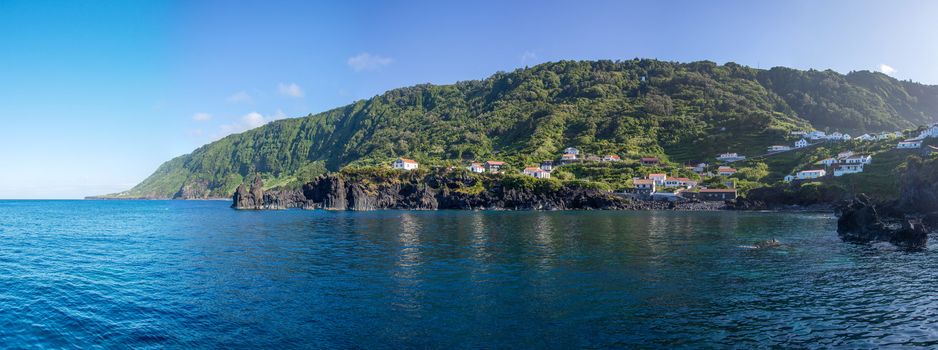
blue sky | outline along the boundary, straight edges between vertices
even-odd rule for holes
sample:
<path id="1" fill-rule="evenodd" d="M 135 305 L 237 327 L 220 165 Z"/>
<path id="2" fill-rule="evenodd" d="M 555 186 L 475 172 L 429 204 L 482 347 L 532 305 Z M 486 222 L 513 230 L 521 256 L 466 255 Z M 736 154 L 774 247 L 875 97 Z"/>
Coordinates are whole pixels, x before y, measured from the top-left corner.
<path id="1" fill-rule="evenodd" d="M 779 66 L 838 70 L 881 70 L 901 79 L 938 84 L 937 2 L 931 1 L 660 1 L 476 1 L 470 2 L 426 1 L 381 2 L 345 1 L 330 4 L 307 1 L 0 1 L 0 198 L 72 198 L 127 190 L 153 172 L 162 162 L 230 133 L 243 131 L 277 118 L 296 117 L 333 108 L 398 87 L 428 82 L 442 84 L 485 77 L 493 73 L 559 59 L 627 59 L 642 57 L 681 61 L 710 60 L 722 63 L 730 61 L 763 68 Z"/>

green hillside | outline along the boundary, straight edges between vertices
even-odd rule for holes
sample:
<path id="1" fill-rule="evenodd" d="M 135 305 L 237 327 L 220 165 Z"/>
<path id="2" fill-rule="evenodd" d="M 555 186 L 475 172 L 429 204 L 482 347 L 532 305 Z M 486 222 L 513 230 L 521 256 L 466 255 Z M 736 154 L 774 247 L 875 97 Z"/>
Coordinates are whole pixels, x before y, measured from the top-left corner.
<path id="1" fill-rule="evenodd" d="M 349 165 L 360 166 L 385 164 L 399 155 L 416 159 L 423 165 L 463 165 L 466 161 L 496 158 L 507 162 L 515 169 L 547 159 L 555 159 L 564 147 L 573 145 L 588 153 L 621 155 L 626 160 L 653 155 L 676 163 L 709 160 L 718 152 L 761 153 L 769 145 L 791 141 L 789 131 L 813 128 L 857 133 L 901 129 L 933 121 L 938 114 L 938 87 L 895 80 L 879 73 L 857 72 L 844 75 L 829 71 L 801 71 L 784 68 L 760 70 L 731 63 L 720 65 L 710 62 L 678 63 L 639 59 L 624 61 L 561 61 L 494 75 L 486 79 L 446 85 L 421 85 L 399 89 L 337 109 L 300 118 L 282 120 L 239 134 L 231 135 L 163 164 L 154 174 L 132 189 L 112 197 L 187 198 L 228 197 L 246 176 L 260 172 L 269 186 L 296 185 L 324 172 Z M 568 172 L 569 177 L 600 171 L 585 168 Z M 626 178 L 608 173 L 599 178 Z"/>

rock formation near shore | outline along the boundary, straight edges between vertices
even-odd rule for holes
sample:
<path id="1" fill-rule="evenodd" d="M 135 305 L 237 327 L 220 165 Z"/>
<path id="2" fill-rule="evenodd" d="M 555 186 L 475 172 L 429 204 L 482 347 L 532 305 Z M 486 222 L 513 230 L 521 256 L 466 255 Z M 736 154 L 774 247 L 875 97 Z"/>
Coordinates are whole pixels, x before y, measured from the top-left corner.
<path id="1" fill-rule="evenodd" d="M 938 173 L 938 158 L 925 161 L 919 158 L 910 158 L 905 168 L 901 170 L 900 181 L 900 198 L 894 202 L 876 203 L 865 195 L 857 195 L 854 199 L 839 207 L 838 234 L 845 241 L 866 243 L 876 241 L 890 242 L 902 248 L 919 249 L 926 247 L 928 234 L 938 228 L 938 187 L 934 180 Z"/>

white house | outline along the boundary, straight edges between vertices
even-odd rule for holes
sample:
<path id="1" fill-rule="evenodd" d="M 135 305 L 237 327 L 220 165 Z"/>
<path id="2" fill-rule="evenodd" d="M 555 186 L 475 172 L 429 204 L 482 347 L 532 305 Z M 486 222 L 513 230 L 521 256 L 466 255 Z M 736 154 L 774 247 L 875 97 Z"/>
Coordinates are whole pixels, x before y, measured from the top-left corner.
<path id="1" fill-rule="evenodd" d="M 667 175 L 662 173 L 654 173 L 648 175 L 648 179 L 652 180 L 659 186 L 663 186 L 667 178 Z"/>
<path id="2" fill-rule="evenodd" d="M 468 168 L 468 170 L 474 173 L 483 173 L 486 171 L 485 170 L 484 166 L 480 163 L 472 163 Z"/>
<path id="3" fill-rule="evenodd" d="M 812 131 L 807 134 L 808 138 L 814 140 L 818 140 L 827 138 L 826 132 L 814 130 L 816 131 Z"/>
<path id="4" fill-rule="evenodd" d="M 841 139 L 844 141 L 848 141 L 852 139 L 851 135 L 845 133 L 845 134 L 842 135 Z"/>
<path id="5" fill-rule="evenodd" d="M 827 174 L 825 170 L 805 170 L 797 173 L 796 178 L 800 180 L 810 179 L 814 179 L 818 178 L 823 177 Z"/>
<path id="6" fill-rule="evenodd" d="M 793 131 L 789 133 L 792 135 L 801 136 L 807 135 L 807 132 L 803 131 Z"/>
<path id="7" fill-rule="evenodd" d="M 572 162 L 577 160 L 577 155 L 575 154 L 570 153 L 566 153 L 562 155 L 561 160 L 564 162 Z"/>
<path id="8" fill-rule="evenodd" d="M 621 158 L 617 155 L 613 155 L 609 154 L 611 155 L 605 155 L 602 159 L 602 161 L 607 162 L 616 162 L 621 161 Z"/>
<path id="9" fill-rule="evenodd" d="M 403 158 L 399 158 L 392 163 L 392 167 L 395 169 L 406 170 L 414 170 L 418 168 L 418 163 L 414 160 Z"/>
<path id="10" fill-rule="evenodd" d="M 548 171 L 552 171 L 554 166 L 554 165 L 553 161 L 547 160 L 549 161 L 544 161 L 540 163 L 540 168 L 543 170 Z"/>
<path id="11" fill-rule="evenodd" d="M 870 155 L 856 155 L 847 158 L 843 161 L 847 164 L 870 164 L 871 162 L 872 156 Z"/>
<path id="12" fill-rule="evenodd" d="M 864 134 L 856 138 L 856 140 L 865 141 L 871 141 L 875 140 L 875 137 L 869 134 Z"/>
<path id="13" fill-rule="evenodd" d="M 504 162 L 498 161 L 494 161 L 490 160 L 485 162 L 485 167 L 488 172 L 493 173 L 498 173 L 502 170 L 501 169 L 505 164 Z"/>
<path id="14" fill-rule="evenodd" d="M 573 147 L 569 147 L 565 149 L 563 153 L 566 154 L 568 154 L 579 155 L 580 151 L 577 148 Z"/>
<path id="15" fill-rule="evenodd" d="M 844 176 L 842 175 L 857 173 L 862 173 L 864 168 L 864 164 L 848 164 L 842 165 L 836 169 L 835 168 L 834 175 L 835 177 Z"/>
<path id="16" fill-rule="evenodd" d="M 633 186 L 637 192 L 650 194 L 655 192 L 656 188 L 656 184 L 654 180 L 648 179 L 633 179 Z"/>
<path id="17" fill-rule="evenodd" d="M 722 166 L 718 168 L 717 173 L 722 176 L 730 176 L 734 175 L 737 171 L 737 169 L 729 167 Z"/>
<path id="18" fill-rule="evenodd" d="M 838 159 L 832 157 L 830 158 L 822 159 L 822 160 L 816 163 L 817 164 L 828 166 L 831 166 L 838 163 L 839 162 Z"/>
<path id="19" fill-rule="evenodd" d="M 697 182 L 689 179 L 690 178 L 678 178 L 670 177 L 665 180 L 664 185 L 666 187 L 684 187 L 688 189 L 695 187 L 697 184 Z"/>
<path id="20" fill-rule="evenodd" d="M 768 152 L 779 152 L 788 151 L 792 149 L 790 146 L 778 145 L 775 145 L 768 147 Z"/>
<path id="21" fill-rule="evenodd" d="M 796 148 L 801 148 L 805 147 L 809 145 L 808 141 L 804 139 L 800 139 L 800 140 L 795 142 L 795 144 L 794 144 Z"/>
<path id="22" fill-rule="evenodd" d="M 920 133 L 920 138 L 933 138 L 938 137 L 938 125 L 932 125 L 932 126 L 928 128 Z"/>
<path id="23" fill-rule="evenodd" d="M 784 181 L 787 182 L 792 182 L 795 178 L 795 176 L 791 175 L 787 175 L 784 177 Z"/>
<path id="24" fill-rule="evenodd" d="M 523 174 L 528 176 L 532 176 L 536 178 L 550 178 L 550 173 L 549 171 L 545 171 L 541 169 L 538 167 L 528 167 L 523 170 Z"/>
<path id="25" fill-rule="evenodd" d="M 843 134 L 839 132 L 835 132 L 827 136 L 827 139 L 832 140 L 842 140 L 843 138 Z"/>
<path id="26" fill-rule="evenodd" d="M 746 159 L 746 157 L 738 154 L 736 153 L 724 153 L 719 155 L 716 159 L 722 161 L 728 162 L 732 162 L 744 160 Z"/>
<path id="27" fill-rule="evenodd" d="M 906 140 L 898 143 L 897 148 L 898 149 L 916 149 L 921 148 L 922 144 L 922 140 Z"/>

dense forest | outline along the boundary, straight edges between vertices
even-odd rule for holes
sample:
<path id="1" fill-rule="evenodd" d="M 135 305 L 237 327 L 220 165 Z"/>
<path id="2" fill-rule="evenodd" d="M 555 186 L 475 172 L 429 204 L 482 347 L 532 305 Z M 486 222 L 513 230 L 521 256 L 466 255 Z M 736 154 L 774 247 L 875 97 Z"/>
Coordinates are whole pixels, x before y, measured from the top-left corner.
<path id="1" fill-rule="evenodd" d="M 226 137 L 163 164 L 155 173 L 131 190 L 112 196 L 132 198 L 189 198 L 228 197 L 245 177 L 259 172 L 270 186 L 296 185 L 324 172 L 350 166 L 384 165 L 398 155 L 419 160 L 422 165 L 462 165 L 471 160 L 500 159 L 517 168 L 556 157 L 565 146 L 576 146 L 585 152 L 626 157 L 654 156 L 676 162 L 704 161 L 723 151 L 749 151 L 787 140 L 792 130 L 814 129 L 855 133 L 899 130 L 935 121 L 938 114 L 938 87 L 897 80 L 879 73 L 855 72 L 844 75 L 837 72 L 780 68 L 761 70 L 732 63 L 721 65 L 706 61 L 682 63 L 637 59 L 624 61 L 566 61 L 547 63 L 506 73 L 501 71 L 486 79 L 460 82 L 450 85 L 421 85 L 397 89 L 328 112 L 277 121 L 256 129 Z"/>

